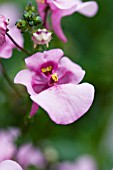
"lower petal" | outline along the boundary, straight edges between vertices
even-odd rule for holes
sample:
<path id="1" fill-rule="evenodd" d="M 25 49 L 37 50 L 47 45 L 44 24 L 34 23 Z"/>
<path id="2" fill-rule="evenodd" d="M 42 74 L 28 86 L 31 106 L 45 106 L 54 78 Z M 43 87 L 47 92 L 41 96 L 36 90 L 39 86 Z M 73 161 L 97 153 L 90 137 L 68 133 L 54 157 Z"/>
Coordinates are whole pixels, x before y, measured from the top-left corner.
<path id="1" fill-rule="evenodd" d="M 19 164 L 14 161 L 10 160 L 6 160 L 0 163 L 0 170 L 22 170 L 22 169 Z"/>
<path id="2" fill-rule="evenodd" d="M 64 124 L 64 125 L 72 123 L 78 119 L 85 113 L 87 112 L 91 105 L 93 101 L 94 97 L 94 88 L 91 84 L 85 83 L 79 85 L 69 84 L 60 85 L 49 88 L 49 89 L 42 92 L 37 95 L 32 95 L 31 98 L 34 102 L 41 106 L 43 109 L 47 111 L 50 117 L 55 123 L 60 124 Z"/>
<path id="3" fill-rule="evenodd" d="M 94 1 L 90 1 L 92 2 L 86 2 L 78 4 L 77 9 L 78 12 L 88 17 L 90 17 L 94 16 L 97 12 L 98 10 L 98 6 L 96 2 Z"/>

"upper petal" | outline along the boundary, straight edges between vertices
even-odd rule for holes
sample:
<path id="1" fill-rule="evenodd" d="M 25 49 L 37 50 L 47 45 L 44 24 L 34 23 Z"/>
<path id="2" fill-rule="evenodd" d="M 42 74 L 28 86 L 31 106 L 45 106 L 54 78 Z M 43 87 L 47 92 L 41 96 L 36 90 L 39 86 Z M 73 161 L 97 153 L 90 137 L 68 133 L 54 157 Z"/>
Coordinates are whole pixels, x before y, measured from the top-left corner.
<path id="1" fill-rule="evenodd" d="M 72 123 L 82 116 L 83 114 L 87 112 L 91 105 L 94 98 L 94 88 L 91 84 L 85 83 L 78 85 L 71 84 L 67 84 L 56 86 L 54 86 L 42 92 L 37 95 L 33 95 L 32 94 L 31 99 L 39 105 L 45 110 L 47 111 L 50 117 L 55 123 L 60 124 L 68 124 Z"/>
<path id="2" fill-rule="evenodd" d="M 37 72 L 39 71 L 40 73 L 40 70 L 39 70 L 42 64 L 49 62 L 53 62 L 55 65 L 58 64 L 58 63 L 60 59 L 63 55 L 63 51 L 60 49 L 55 49 L 51 50 L 42 52 L 44 53 L 38 52 L 34 54 L 30 57 L 26 59 L 25 60 L 27 67 L 28 68 Z"/>
<path id="3" fill-rule="evenodd" d="M 76 0 L 53 0 L 53 3 L 60 9 L 68 9 L 75 5 L 76 5 Z"/>
<path id="4" fill-rule="evenodd" d="M 80 83 L 83 78 L 85 74 L 85 71 L 78 65 L 73 62 L 68 58 L 67 57 L 63 57 L 60 61 L 57 74 L 58 74 L 58 78 L 59 78 L 58 84 L 62 84 L 71 83 L 76 84 Z"/>
<path id="5" fill-rule="evenodd" d="M 86 16 L 91 17 L 95 15 L 97 13 L 98 9 L 98 5 L 95 1 L 91 1 L 89 2 L 85 2 L 81 3 L 83 2 L 79 3 L 78 2 L 77 9 L 76 10 L 80 13 Z"/>
<path id="6" fill-rule="evenodd" d="M 0 163 L 0 170 L 22 170 L 22 169 L 19 164 L 18 164 L 14 161 L 10 160 L 6 160 Z"/>

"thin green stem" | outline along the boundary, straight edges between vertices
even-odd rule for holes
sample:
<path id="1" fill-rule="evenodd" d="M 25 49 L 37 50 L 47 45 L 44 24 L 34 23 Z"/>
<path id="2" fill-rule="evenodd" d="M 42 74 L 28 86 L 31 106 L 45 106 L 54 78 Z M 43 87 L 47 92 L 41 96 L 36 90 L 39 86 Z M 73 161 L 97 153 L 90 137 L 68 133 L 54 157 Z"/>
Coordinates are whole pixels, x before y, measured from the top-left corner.
<path id="1" fill-rule="evenodd" d="M 0 66 L 1 64 L 0 68 L 3 75 L 6 80 L 10 86 L 13 90 L 13 92 L 14 90 L 16 94 L 20 97 L 22 97 L 21 93 L 20 93 L 11 80 L 7 74 L 7 73 L 3 64 L 1 60 L 0 61 Z"/>
<path id="2" fill-rule="evenodd" d="M 18 48 L 22 51 L 28 55 L 30 55 L 30 53 L 20 46 L 19 47 L 19 43 L 18 45 L 13 38 L 7 33 L 6 34 L 10 39 L 17 47 Z"/>

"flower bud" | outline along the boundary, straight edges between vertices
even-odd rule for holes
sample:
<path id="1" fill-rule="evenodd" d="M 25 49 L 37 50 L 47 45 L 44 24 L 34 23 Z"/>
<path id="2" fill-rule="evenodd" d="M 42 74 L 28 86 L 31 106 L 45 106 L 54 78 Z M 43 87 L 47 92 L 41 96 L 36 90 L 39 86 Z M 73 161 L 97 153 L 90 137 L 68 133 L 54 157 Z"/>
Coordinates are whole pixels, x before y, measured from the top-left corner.
<path id="1" fill-rule="evenodd" d="M 26 27 L 26 21 L 22 20 L 23 19 L 18 19 L 16 23 L 17 28 L 20 29 L 25 29 Z"/>
<path id="2" fill-rule="evenodd" d="M 32 39 L 34 42 L 34 49 L 37 45 L 38 44 L 46 44 L 48 48 L 48 44 L 52 38 L 51 34 L 52 36 L 52 32 L 48 32 L 45 28 L 43 29 L 38 29 L 37 32 L 33 33 Z"/>
<path id="3" fill-rule="evenodd" d="M 34 19 L 34 24 L 36 25 L 42 23 L 42 20 L 40 16 L 36 16 Z"/>
<path id="4" fill-rule="evenodd" d="M 4 44 L 6 40 L 5 41 L 5 36 L 7 29 L 8 21 L 4 16 L 0 15 L 0 47 Z"/>

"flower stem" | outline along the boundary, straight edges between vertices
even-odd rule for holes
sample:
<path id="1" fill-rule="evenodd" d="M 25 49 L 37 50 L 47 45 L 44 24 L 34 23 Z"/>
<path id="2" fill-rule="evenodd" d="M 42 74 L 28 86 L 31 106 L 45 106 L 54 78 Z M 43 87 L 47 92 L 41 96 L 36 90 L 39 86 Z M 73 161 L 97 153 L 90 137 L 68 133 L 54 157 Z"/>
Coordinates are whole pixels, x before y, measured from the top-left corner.
<path id="1" fill-rule="evenodd" d="M 9 83 L 10 87 L 14 90 L 12 91 L 16 91 L 14 92 L 20 97 L 22 97 L 21 93 L 20 93 L 11 80 L 7 74 L 7 73 L 3 64 L 1 60 L 0 61 L 0 70 L 8 83 Z"/>
<path id="2" fill-rule="evenodd" d="M 30 53 L 23 48 L 17 44 L 13 38 L 6 32 L 6 34 L 10 39 L 17 47 L 18 48 L 22 51 L 28 55 L 30 55 Z"/>

